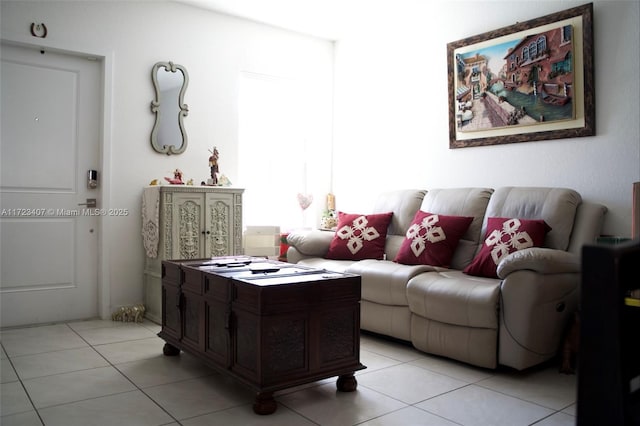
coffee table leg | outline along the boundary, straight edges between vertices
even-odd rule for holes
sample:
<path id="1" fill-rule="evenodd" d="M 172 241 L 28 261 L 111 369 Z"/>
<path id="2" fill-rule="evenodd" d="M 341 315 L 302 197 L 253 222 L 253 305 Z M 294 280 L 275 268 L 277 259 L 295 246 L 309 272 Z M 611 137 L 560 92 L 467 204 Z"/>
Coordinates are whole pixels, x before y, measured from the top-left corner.
<path id="1" fill-rule="evenodd" d="M 356 390 L 357 386 L 357 381 L 353 373 L 345 375 L 342 375 L 338 377 L 336 385 L 338 390 L 344 392 L 351 392 Z"/>
<path id="2" fill-rule="evenodd" d="M 166 342 L 163 348 L 163 354 L 166 356 L 175 356 L 179 355 L 180 351 L 181 350 L 172 345 Z"/>
<path id="3" fill-rule="evenodd" d="M 273 396 L 273 392 L 258 392 L 256 396 L 254 404 L 253 409 L 256 414 L 265 415 L 271 414 L 277 410 L 277 404 Z"/>

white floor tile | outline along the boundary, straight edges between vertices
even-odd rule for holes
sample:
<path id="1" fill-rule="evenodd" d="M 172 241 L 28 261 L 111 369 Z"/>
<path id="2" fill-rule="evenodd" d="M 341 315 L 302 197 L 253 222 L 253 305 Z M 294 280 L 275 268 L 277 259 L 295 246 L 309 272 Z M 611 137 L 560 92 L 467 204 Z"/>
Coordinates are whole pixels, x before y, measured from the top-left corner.
<path id="1" fill-rule="evenodd" d="M 236 426 L 296 426 L 315 425 L 315 424 L 296 413 L 281 405 L 279 405 L 277 409 L 273 414 L 267 415 L 256 415 L 252 409 L 252 405 L 241 406 L 181 421 L 182 426 L 209 426 L 213 425 Z"/>
<path id="2" fill-rule="evenodd" d="M 399 361 L 406 362 L 412 361 L 418 359 L 422 356 L 422 353 L 408 344 L 393 341 L 388 339 L 372 336 L 368 334 L 362 334 L 360 342 L 361 350 L 365 350 L 394 359 Z"/>
<path id="3" fill-rule="evenodd" d="M 410 425 L 433 426 L 456 426 L 457 424 L 445 419 L 411 406 L 381 416 L 363 423 L 358 426 L 385 426 L 394 425 L 401 426 Z"/>
<path id="4" fill-rule="evenodd" d="M 409 364 L 403 364 L 391 367 L 358 376 L 358 381 L 360 385 L 367 387 L 408 404 L 414 404 L 424 400 L 467 385 L 467 383 L 448 376 L 443 375 Z"/>
<path id="5" fill-rule="evenodd" d="M 558 412 L 550 416 L 535 424 L 535 426 L 575 426 L 576 422 L 576 418 L 568 414 L 562 412 Z"/>
<path id="6" fill-rule="evenodd" d="M 94 348 L 110 362 L 115 365 L 117 364 L 145 359 L 164 357 L 162 350 L 165 342 L 161 339 L 157 337 L 151 337 L 138 340 L 127 341 L 107 344 L 95 345 Z"/>
<path id="7" fill-rule="evenodd" d="M 0 333 L 0 339 L 6 352 L 9 357 L 20 355 L 34 354 L 60 350 L 78 348 L 90 346 L 65 324 L 52 325 L 27 328 L 5 330 Z"/>
<path id="8" fill-rule="evenodd" d="M 77 401 L 130 391 L 136 388 L 124 376 L 112 367 L 97 368 L 25 380 L 24 385 L 36 408 L 40 408 Z"/>
<path id="9" fill-rule="evenodd" d="M 360 350 L 360 362 L 368 368 L 356 372 L 357 376 L 359 374 L 367 373 L 395 365 L 401 364 L 402 362 L 395 359 L 372 352 L 365 350 Z"/>
<path id="10" fill-rule="evenodd" d="M 148 329 L 140 325 L 133 323 L 123 323 L 124 325 L 117 327 L 94 328 L 81 330 L 76 332 L 91 345 L 98 345 L 119 342 L 149 338 L 155 337 L 155 334 Z"/>
<path id="11" fill-rule="evenodd" d="M 125 363 L 117 364 L 117 369 L 130 379 L 135 385 L 141 388 L 146 388 L 209 375 L 214 373 L 211 369 L 207 368 L 202 362 L 183 353 L 181 356 L 173 357 L 169 357 L 163 356 Z"/>
<path id="12" fill-rule="evenodd" d="M 86 320 L 70 322 L 68 324 L 72 329 L 78 331 L 99 328 L 110 328 L 128 326 L 136 325 L 144 327 L 148 329 L 156 334 L 161 331 L 161 326 L 151 321 L 145 319 L 141 322 L 126 322 L 109 320 L 95 319 L 89 319 L 91 320 Z"/>
<path id="13" fill-rule="evenodd" d="M 458 423 L 465 425 L 479 425 L 508 426 L 529 425 L 552 414 L 552 410 L 475 385 L 470 385 L 463 388 L 441 395 L 420 403 L 415 406 Z"/>
<path id="14" fill-rule="evenodd" d="M 576 384 L 576 375 L 560 374 L 554 365 L 543 369 L 537 368 L 520 372 L 510 370 L 501 372 L 490 378 L 477 382 L 478 385 L 498 391 L 556 410 L 561 410 L 576 402 L 577 389 Z"/>
<path id="15" fill-rule="evenodd" d="M 293 410 L 314 422 L 323 425 L 334 426 L 354 425 L 377 417 L 386 413 L 406 407 L 404 403 L 362 386 L 358 386 L 357 390 L 353 392 L 340 392 L 336 390 L 335 384 L 328 384 L 306 389 L 277 398 L 277 402 Z"/>
<path id="16" fill-rule="evenodd" d="M 5 383 L 17 381 L 18 377 L 10 361 L 6 358 L 2 358 L 0 361 L 0 383 Z"/>
<path id="17" fill-rule="evenodd" d="M 126 326 L 132 324 L 119 321 L 106 320 L 98 319 L 91 319 L 87 320 L 68 322 L 69 327 L 76 331 L 80 331 L 93 329 L 100 328 L 109 328 Z"/>
<path id="18" fill-rule="evenodd" d="M 426 355 L 410 363 L 412 364 L 438 373 L 449 376 L 468 383 L 474 383 L 480 380 L 486 379 L 493 376 L 495 373 L 493 370 L 485 369 L 437 356 Z"/>
<path id="19" fill-rule="evenodd" d="M 576 416 L 576 377 L 558 374 L 555 367 L 539 367 L 520 372 L 508 369 L 488 370 L 420 352 L 407 344 L 364 333 L 361 340 L 361 362 L 369 368 L 357 372 L 358 388 L 356 392 L 345 393 L 337 391 L 335 377 L 275 392 L 278 410 L 273 415 L 261 416 L 253 413 L 254 392 L 248 387 L 205 366 L 200 360 L 183 352 L 179 357 L 165 357 L 162 352 L 164 341 L 156 336 L 161 327 L 151 322 L 127 323 L 99 320 L 90 320 L 0 331 L 0 370 L 2 377 L 0 400 L 0 424 L 8 426 L 42 426 L 41 417 L 46 425 L 114 425 L 195 426 L 215 424 L 251 426 L 256 425 L 378 425 L 516 425 L 574 426 Z"/>
<path id="20" fill-rule="evenodd" d="M 88 369 L 107 366 L 110 364 L 92 348 L 88 347 L 86 348 L 81 348 L 50 352 L 32 355 L 25 355 L 12 358 L 13 363 L 18 374 L 23 380 L 32 378 Z"/>
<path id="21" fill-rule="evenodd" d="M 42 423 L 35 409 L 30 411 L 24 412 L 12 415 L 5 416 L 3 415 L 0 420 L 0 424 L 3 426 L 42 426 Z"/>
<path id="22" fill-rule="evenodd" d="M 577 404 L 575 403 L 573 404 L 572 404 L 563 410 L 561 411 L 563 412 L 570 415 L 575 416 L 577 416 Z"/>
<path id="23" fill-rule="evenodd" d="M 5 383 L 0 386 L 0 412 L 3 416 L 30 411 L 34 408 L 29 399 L 28 396 L 20 382 L 13 382 L 9 383 Z"/>
<path id="24" fill-rule="evenodd" d="M 158 404 L 166 409 L 177 421 L 222 410 L 241 405 L 252 404 L 255 396 L 249 389 L 229 379 L 216 374 L 202 378 L 198 378 L 169 384 L 146 388 L 144 392 Z"/>
<path id="25" fill-rule="evenodd" d="M 51 407 L 39 410 L 46 426 L 111 426 L 116 425 L 127 426 L 131 425 L 142 426 L 153 426 L 169 424 L 174 420 L 140 391 L 132 391 L 103 397 L 90 399 L 78 402 Z"/>
<path id="26" fill-rule="evenodd" d="M 161 325 L 160 325 L 148 320 L 145 320 L 140 324 L 144 327 L 148 329 L 156 335 L 161 332 L 162 328 Z"/>

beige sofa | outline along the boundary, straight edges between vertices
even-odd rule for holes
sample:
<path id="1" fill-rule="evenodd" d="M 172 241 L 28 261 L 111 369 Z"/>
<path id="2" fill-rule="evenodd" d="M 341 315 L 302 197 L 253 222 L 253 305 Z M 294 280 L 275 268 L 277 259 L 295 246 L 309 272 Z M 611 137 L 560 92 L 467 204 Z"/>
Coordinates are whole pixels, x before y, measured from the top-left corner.
<path id="1" fill-rule="evenodd" d="M 333 260 L 324 258 L 335 233 L 331 231 L 311 230 L 293 232 L 288 237 L 288 261 L 330 270 L 356 273 L 362 275 L 361 328 L 411 342 L 418 349 L 478 366 L 492 368 L 502 365 L 521 370 L 552 358 L 556 355 L 569 318 L 578 307 L 580 274 L 580 252 L 583 244 L 594 242 L 600 232 L 606 208 L 599 204 L 584 202 L 576 191 L 562 188 L 503 187 L 495 190 L 487 188 L 459 188 L 420 190 L 402 190 L 381 194 L 372 211 L 359 213 L 375 213 L 394 212 L 385 241 L 385 260 Z M 473 217 L 471 224 L 457 245 L 449 268 L 426 265 L 406 265 L 393 262 L 417 210 L 443 215 Z M 542 219 L 551 227 L 541 247 L 533 247 L 512 253 L 501 260 L 497 267 L 498 279 L 474 276 L 462 272 L 483 246 L 487 220 L 492 217 Z"/>

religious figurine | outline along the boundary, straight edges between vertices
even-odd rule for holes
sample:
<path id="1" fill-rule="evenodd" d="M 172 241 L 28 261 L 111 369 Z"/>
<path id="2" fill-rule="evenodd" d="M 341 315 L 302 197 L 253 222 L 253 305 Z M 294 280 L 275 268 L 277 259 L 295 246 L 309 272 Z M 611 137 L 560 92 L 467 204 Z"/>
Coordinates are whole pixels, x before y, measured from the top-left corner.
<path id="1" fill-rule="evenodd" d="M 164 179 L 168 181 L 171 184 L 175 184 L 179 185 L 184 183 L 182 180 L 182 171 L 176 168 L 173 173 L 174 174 L 174 178 L 165 177 Z"/>
<path id="2" fill-rule="evenodd" d="M 215 148 L 214 146 L 213 151 L 208 151 L 212 154 L 209 158 L 210 175 L 211 177 L 208 182 L 209 185 L 217 185 L 218 183 L 217 173 L 219 172 L 219 164 L 218 166 L 219 153 L 216 146 Z"/>

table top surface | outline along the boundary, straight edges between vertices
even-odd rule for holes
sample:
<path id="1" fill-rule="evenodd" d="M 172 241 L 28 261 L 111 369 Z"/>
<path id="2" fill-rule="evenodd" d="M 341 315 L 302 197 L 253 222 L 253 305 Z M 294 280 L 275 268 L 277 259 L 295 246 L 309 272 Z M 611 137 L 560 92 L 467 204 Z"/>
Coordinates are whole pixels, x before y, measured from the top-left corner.
<path id="1" fill-rule="evenodd" d="M 299 283 L 341 279 L 358 277 L 357 275 L 330 271 L 263 258 L 244 256 L 230 256 L 217 258 L 183 261 L 174 261 L 184 267 L 196 269 L 205 273 L 210 273 L 221 276 L 226 276 L 235 280 L 259 286 L 280 285 L 294 282 Z"/>

